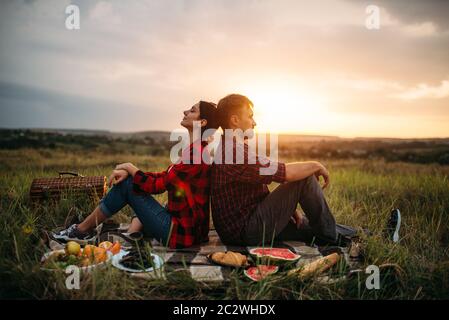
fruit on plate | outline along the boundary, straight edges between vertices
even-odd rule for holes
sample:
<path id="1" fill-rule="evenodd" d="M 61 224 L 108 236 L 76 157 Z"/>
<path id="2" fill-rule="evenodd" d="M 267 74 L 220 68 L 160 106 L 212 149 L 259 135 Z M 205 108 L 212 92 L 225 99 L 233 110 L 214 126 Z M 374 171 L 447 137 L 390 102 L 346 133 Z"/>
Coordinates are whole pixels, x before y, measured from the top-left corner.
<path id="1" fill-rule="evenodd" d="M 121 245 L 118 241 L 114 243 L 109 249 L 110 252 L 114 255 L 119 253 L 121 249 Z"/>
<path id="2" fill-rule="evenodd" d="M 81 250 L 80 244 L 76 242 L 72 241 L 68 241 L 70 242 L 67 242 L 65 249 L 67 255 L 72 255 L 77 256 L 80 254 Z"/>
<path id="3" fill-rule="evenodd" d="M 93 260 L 94 254 L 94 249 L 97 248 L 93 245 L 87 245 L 83 248 L 82 253 L 82 255 L 85 257 L 90 259 Z"/>
<path id="4" fill-rule="evenodd" d="M 70 265 L 75 265 L 81 267 L 86 267 L 102 263 L 108 260 L 108 256 L 109 252 L 114 255 L 120 252 L 121 246 L 119 242 L 113 243 L 109 242 L 111 245 L 104 243 L 102 247 L 88 244 L 83 248 L 77 243 L 69 240 L 64 250 L 56 251 L 54 252 L 43 261 L 43 267 L 50 269 L 56 269 L 60 268 L 64 269 Z M 104 247 L 109 247 L 109 250 L 105 249 Z"/>
<path id="5" fill-rule="evenodd" d="M 99 242 L 98 247 L 103 248 L 107 250 L 109 250 L 113 244 L 114 243 L 112 243 L 109 241 L 104 241 L 100 243 Z"/>
<path id="6" fill-rule="evenodd" d="M 253 248 L 248 252 L 253 256 L 265 260 L 267 259 L 274 263 L 289 262 L 294 262 L 298 260 L 301 256 L 292 252 L 292 251 L 286 248 L 265 248 L 259 247 L 257 248 Z"/>
<path id="7" fill-rule="evenodd" d="M 80 264 L 81 267 L 88 267 L 92 264 L 91 263 L 92 260 L 86 257 L 85 257 L 81 259 Z"/>
<path id="8" fill-rule="evenodd" d="M 120 242 L 117 241 L 113 243 L 109 241 L 103 241 L 97 246 L 104 249 L 110 252 L 114 255 L 120 252 L 121 246 Z"/>
<path id="9" fill-rule="evenodd" d="M 99 263 L 103 262 L 107 260 L 107 250 L 103 248 L 97 247 L 95 247 L 94 250 L 94 259 L 95 263 Z"/>
<path id="10" fill-rule="evenodd" d="M 53 253 L 43 262 L 43 266 L 48 269 L 65 269 L 67 266 L 72 265 L 82 266 L 80 261 L 84 259 L 85 258 L 78 256 L 72 255 L 68 255 L 66 252 L 62 251 L 57 251 Z"/>
<path id="11" fill-rule="evenodd" d="M 254 281 L 259 281 L 275 273 L 279 270 L 279 266 L 267 265 L 256 265 L 258 266 L 251 267 L 245 270 L 244 269 L 244 274 L 249 278 Z"/>

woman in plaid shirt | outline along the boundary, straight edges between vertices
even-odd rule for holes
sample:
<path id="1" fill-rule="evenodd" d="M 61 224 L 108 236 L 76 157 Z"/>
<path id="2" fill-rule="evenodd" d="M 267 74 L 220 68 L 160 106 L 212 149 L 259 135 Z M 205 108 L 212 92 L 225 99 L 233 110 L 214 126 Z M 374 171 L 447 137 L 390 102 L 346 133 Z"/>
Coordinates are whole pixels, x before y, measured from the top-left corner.
<path id="1" fill-rule="evenodd" d="M 132 207 L 137 216 L 132 222 L 128 232 L 134 232 L 143 230 L 146 235 L 155 238 L 171 248 L 182 248 L 191 246 L 208 240 L 209 220 L 210 166 L 211 162 L 203 158 L 203 151 L 207 146 L 207 142 L 192 141 L 193 133 L 193 121 L 200 121 L 201 127 L 201 137 L 207 129 L 206 134 L 213 132 L 217 128 L 216 111 L 216 105 L 209 102 L 200 101 L 188 110 L 184 111 L 184 117 L 180 124 L 189 131 L 191 143 L 183 152 L 182 160 L 175 164 L 169 166 L 165 171 L 157 173 L 149 172 L 144 172 L 130 163 L 119 164 L 110 176 L 110 185 L 115 179 L 115 185 L 101 201 L 99 205 L 83 222 L 53 235 L 56 239 L 71 240 L 82 242 L 87 242 L 96 238 L 93 232 L 95 226 L 111 216 L 128 204 Z M 159 193 L 168 192 L 168 207 L 164 207 L 150 195 Z M 200 162 L 194 161 L 195 156 L 199 156 Z"/>

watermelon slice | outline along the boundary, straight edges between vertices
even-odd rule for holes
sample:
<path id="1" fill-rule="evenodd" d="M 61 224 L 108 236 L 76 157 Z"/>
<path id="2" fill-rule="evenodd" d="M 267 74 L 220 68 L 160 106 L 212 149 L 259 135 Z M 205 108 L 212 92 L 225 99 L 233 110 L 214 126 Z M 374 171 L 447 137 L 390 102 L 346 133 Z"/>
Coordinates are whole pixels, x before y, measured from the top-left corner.
<path id="1" fill-rule="evenodd" d="M 249 278 L 254 281 L 259 281 L 267 277 L 268 276 L 273 274 L 277 272 L 279 268 L 277 266 L 269 265 L 256 265 L 258 266 L 251 267 L 245 270 L 244 269 L 244 274 Z"/>
<path id="2" fill-rule="evenodd" d="M 286 248 L 264 248 L 260 247 L 258 248 L 254 248 L 249 251 L 251 255 L 261 259 L 267 259 L 273 262 L 294 262 L 298 260 L 301 256 L 292 252 L 292 251 Z"/>

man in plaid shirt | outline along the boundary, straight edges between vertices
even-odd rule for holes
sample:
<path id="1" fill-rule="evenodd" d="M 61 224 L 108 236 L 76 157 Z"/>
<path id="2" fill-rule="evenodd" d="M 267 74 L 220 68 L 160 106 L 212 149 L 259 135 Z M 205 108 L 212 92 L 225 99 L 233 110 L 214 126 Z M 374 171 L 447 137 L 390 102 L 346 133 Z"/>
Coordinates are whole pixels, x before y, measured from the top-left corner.
<path id="1" fill-rule="evenodd" d="M 269 243 L 273 240 L 289 240 L 312 241 L 328 243 L 335 243 L 338 239 L 355 234 L 355 230 L 349 227 L 337 224 L 324 197 L 323 190 L 329 183 L 329 174 L 327 170 L 321 163 L 313 161 L 288 163 L 272 163 L 267 159 L 263 159 L 250 151 L 246 142 L 232 141 L 223 141 L 226 136 L 222 136 L 221 142 L 218 146 L 212 168 L 211 187 L 211 202 L 214 225 L 222 241 L 227 244 L 242 245 L 259 245 L 263 243 Z M 253 129 L 256 124 L 253 118 L 253 104 L 246 96 L 232 94 L 220 100 L 217 107 L 221 126 L 224 130 L 228 129 L 245 131 L 249 129 Z M 244 164 L 235 163 L 238 148 L 243 148 Z M 260 168 L 277 167 L 275 173 L 261 175 Z M 282 184 L 270 193 L 267 186 L 273 181 Z M 306 215 L 304 217 L 297 209 L 298 202 Z M 322 175 L 325 183 L 320 187 L 319 179 Z M 232 147 L 230 151 L 225 145 L 230 143 Z M 225 163 L 227 159 L 233 159 L 232 163 Z M 248 159 L 256 159 L 255 163 Z M 226 152 L 231 153 L 226 156 Z"/>

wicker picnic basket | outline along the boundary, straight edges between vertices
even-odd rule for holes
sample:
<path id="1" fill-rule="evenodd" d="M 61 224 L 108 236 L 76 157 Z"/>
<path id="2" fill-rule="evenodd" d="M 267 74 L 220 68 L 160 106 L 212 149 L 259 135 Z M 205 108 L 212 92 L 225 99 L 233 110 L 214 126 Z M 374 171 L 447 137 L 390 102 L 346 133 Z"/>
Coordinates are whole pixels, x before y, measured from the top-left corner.
<path id="1" fill-rule="evenodd" d="M 63 193 L 74 195 L 82 195 L 86 194 L 92 196 L 94 195 L 102 198 L 107 191 L 107 180 L 106 176 L 93 176 L 85 177 L 74 172 L 59 172 L 59 177 L 49 178 L 38 178 L 33 180 L 30 189 L 30 200 L 35 201 L 50 199 L 60 199 Z M 71 175 L 71 177 L 64 177 L 64 175 Z"/>

